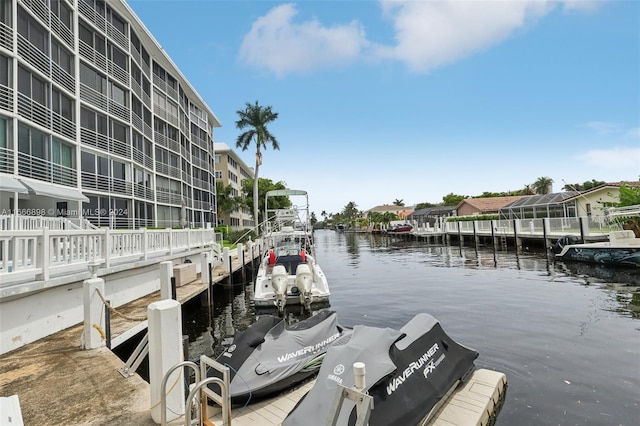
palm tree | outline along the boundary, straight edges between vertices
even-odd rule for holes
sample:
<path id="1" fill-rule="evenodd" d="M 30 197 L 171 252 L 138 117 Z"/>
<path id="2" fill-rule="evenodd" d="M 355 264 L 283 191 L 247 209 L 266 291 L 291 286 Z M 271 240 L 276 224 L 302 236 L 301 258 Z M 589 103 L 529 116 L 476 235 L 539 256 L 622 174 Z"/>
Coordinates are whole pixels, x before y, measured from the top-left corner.
<path id="1" fill-rule="evenodd" d="M 538 194 L 547 194 L 551 192 L 553 181 L 554 180 L 548 177 L 540 177 L 533 183 L 533 187 L 537 195 Z"/>
<path id="2" fill-rule="evenodd" d="M 404 204 L 403 199 L 396 199 L 393 201 L 393 205 L 398 206 L 404 206 Z"/>
<path id="3" fill-rule="evenodd" d="M 519 195 L 534 195 L 535 193 L 534 189 L 532 188 L 531 184 L 526 184 L 522 190 L 520 192 L 519 190 Z"/>
<path id="4" fill-rule="evenodd" d="M 246 103 L 245 109 L 236 111 L 239 117 L 236 123 L 236 127 L 240 130 L 248 128 L 245 132 L 239 135 L 236 142 L 236 147 L 240 148 L 244 151 L 248 149 L 251 144 L 255 142 L 256 150 L 256 162 L 253 183 L 254 181 L 253 190 L 254 218 L 256 226 L 259 226 L 258 205 L 258 177 L 259 167 L 262 163 L 262 159 L 261 148 L 267 149 L 269 142 L 274 150 L 279 150 L 279 145 L 277 139 L 268 130 L 267 125 L 278 118 L 278 113 L 272 111 L 272 107 L 268 106 L 264 107 L 259 105 L 257 100 L 254 104 Z"/>

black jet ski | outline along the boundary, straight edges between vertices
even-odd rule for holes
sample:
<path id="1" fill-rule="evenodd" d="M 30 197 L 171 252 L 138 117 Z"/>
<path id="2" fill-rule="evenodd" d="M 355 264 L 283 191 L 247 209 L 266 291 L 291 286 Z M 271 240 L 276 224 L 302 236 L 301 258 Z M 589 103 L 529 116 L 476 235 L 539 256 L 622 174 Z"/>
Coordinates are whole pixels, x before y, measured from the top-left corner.
<path id="1" fill-rule="evenodd" d="M 352 336 L 348 344 L 329 348 L 319 372 L 316 383 L 285 419 L 283 426 L 308 425 L 310 418 L 316 419 L 318 424 L 327 424 L 329 413 L 334 404 L 338 383 L 348 388 L 354 387 L 353 363 L 364 362 L 366 369 L 366 385 L 364 391 L 373 397 L 373 409 L 370 414 L 369 425 L 391 425 L 406 426 L 419 424 L 444 397 L 449 391 L 467 378 L 474 370 L 474 360 L 479 356 L 477 352 L 457 344 L 445 333 L 436 319 L 427 314 L 419 314 L 399 330 L 361 326 L 354 327 Z M 356 420 L 355 403 L 345 398 L 336 425 L 354 425 Z"/>
<path id="2" fill-rule="evenodd" d="M 292 325 L 287 325 L 284 318 L 270 315 L 262 316 L 244 332 L 234 337 L 233 343 L 217 358 L 218 362 L 230 368 L 230 393 L 233 405 L 244 405 L 276 394 L 305 380 L 318 372 L 328 347 L 345 343 L 351 335 L 351 330 L 338 325 L 337 316 L 334 311 L 325 310 Z M 219 373 L 211 371 L 207 374 L 211 377 L 220 377 Z M 210 385 L 212 390 L 218 391 L 217 385 Z"/>

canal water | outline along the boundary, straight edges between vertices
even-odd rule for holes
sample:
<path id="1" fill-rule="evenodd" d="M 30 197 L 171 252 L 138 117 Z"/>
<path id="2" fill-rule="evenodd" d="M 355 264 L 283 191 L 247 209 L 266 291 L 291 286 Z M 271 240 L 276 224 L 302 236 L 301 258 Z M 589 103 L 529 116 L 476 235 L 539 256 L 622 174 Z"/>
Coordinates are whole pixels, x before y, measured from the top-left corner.
<path id="1" fill-rule="evenodd" d="M 497 421 L 497 425 L 640 425 L 640 275 L 637 270 L 610 269 L 588 265 L 555 262 L 540 251 L 517 254 L 513 251 L 496 251 L 493 247 L 451 246 L 377 235 L 344 233 L 322 230 L 315 233 L 318 261 L 328 278 L 331 292 L 330 308 L 337 311 L 339 320 L 345 326 L 362 325 L 399 328 L 418 313 L 425 312 L 437 318 L 453 340 L 479 351 L 475 366 L 504 372 L 509 380 L 506 401 Z M 252 271 L 234 276 L 233 282 L 215 287 L 213 308 L 193 306 L 184 317 L 185 333 L 189 335 L 189 357 L 196 360 L 201 353 L 216 357 L 236 332 L 246 329 L 262 312 L 256 312 L 252 305 Z M 297 321 L 309 315 L 292 308 L 285 313 L 290 321 Z"/>

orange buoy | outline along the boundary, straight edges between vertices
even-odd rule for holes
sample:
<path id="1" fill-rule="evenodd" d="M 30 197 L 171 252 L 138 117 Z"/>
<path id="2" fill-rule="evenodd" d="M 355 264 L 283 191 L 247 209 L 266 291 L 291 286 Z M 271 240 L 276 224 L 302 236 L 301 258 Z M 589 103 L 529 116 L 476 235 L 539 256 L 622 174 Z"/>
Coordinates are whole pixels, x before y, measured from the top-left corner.
<path id="1" fill-rule="evenodd" d="M 304 249 L 303 248 L 300 252 L 300 257 L 301 255 L 302 262 L 306 262 L 306 253 Z"/>

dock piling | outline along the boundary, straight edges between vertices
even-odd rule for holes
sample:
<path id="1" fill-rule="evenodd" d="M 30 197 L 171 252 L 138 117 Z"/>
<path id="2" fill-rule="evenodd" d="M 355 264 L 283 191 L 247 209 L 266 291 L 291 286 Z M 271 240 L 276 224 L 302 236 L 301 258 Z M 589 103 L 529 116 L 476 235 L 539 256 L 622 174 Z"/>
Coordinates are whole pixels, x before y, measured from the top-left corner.
<path id="1" fill-rule="evenodd" d="M 103 314 L 104 304 L 99 294 L 104 294 L 104 280 L 101 278 L 93 278 L 83 281 L 83 299 L 84 321 L 82 340 L 82 345 L 83 349 L 93 349 L 101 347 L 106 344 L 103 340 L 101 331 L 104 327 L 103 318 Z"/>
<path id="2" fill-rule="evenodd" d="M 149 351 L 149 377 L 151 397 L 151 416 L 156 423 L 160 423 L 162 419 L 161 406 L 161 399 L 164 391 L 161 387 L 164 376 L 171 368 L 182 361 L 183 350 L 181 305 L 177 300 L 168 299 L 152 303 L 148 307 Z M 166 394 L 167 420 L 172 421 L 184 415 L 185 406 L 184 401 L 183 371 L 181 369 L 172 374 L 168 379 L 170 389 Z"/>

